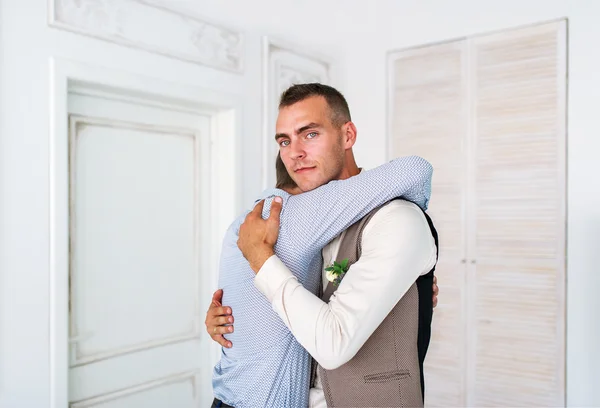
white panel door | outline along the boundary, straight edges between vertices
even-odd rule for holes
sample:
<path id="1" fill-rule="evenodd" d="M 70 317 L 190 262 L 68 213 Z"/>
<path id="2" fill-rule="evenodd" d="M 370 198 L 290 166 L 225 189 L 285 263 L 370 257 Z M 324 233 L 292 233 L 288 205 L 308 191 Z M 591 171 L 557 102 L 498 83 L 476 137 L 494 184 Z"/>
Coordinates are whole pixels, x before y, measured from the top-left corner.
<path id="1" fill-rule="evenodd" d="M 203 313 L 206 299 L 200 299 L 202 266 L 207 257 L 206 232 L 210 170 L 208 149 L 210 125 L 210 117 L 143 100 L 117 98 L 107 94 L 71 92 L 69 96 L 70 168 L 70 314 L 69 399 L 71 407 L 141 408 L 160 407 L 190 408 L 210 405 L 211 350 L 208 337 L 203 337 Z"/>

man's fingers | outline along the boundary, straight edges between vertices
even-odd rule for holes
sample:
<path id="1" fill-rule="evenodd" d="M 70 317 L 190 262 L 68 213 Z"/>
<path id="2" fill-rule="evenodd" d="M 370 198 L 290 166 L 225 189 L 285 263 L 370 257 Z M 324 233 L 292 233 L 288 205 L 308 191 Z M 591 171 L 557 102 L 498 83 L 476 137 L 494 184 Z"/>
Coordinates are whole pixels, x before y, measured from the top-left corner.
<path id="1" fill-rule="evenodd" d="M 241 235 L 241 231 L 246 229 L 246 224 L 250 219 L 255 218 L 262 218 L 262 213 L 264 205 L 264 199 L 260 201 L 259 201 L 252 210 L 248 213 L 244 219 L 244 221 L 240 226 L 240 237 Z M 238 244 L 239 242 L 239 237 L 238 239 Z"/>
<path id="2" fill-rule="evenodd" d="M 215 316 L 207 317 L 205 324 L 208 333 L 211 335 L 218 333 L 213 329 L 216 327 L 220 327 L 229 324 L 233 324 L 234 320 L 233 316 L 229 315 L 223 315 L 221 316 Z"/>
<path id="3" fill-rule="evenodd" d="M 264 207 L 264 199 L 263 199 L 254 207 L 251 213 L 260 217 L 262 216 L 262 212 Z"/>
<path id="4" fill-rule="evenodd" d="M 214 318 L 212 323 L 216 326 L 220 326 L 233 323 L 234 321 L 233 316 L 221 316 Z"/>
<path id="5" fill-rule="evenodd" d="M 208 329 L 209 332 L 211 336 L 226 334 L 233 333 L 234 331 L 234 326 L 213 326 Z"/>
<path id="6" fill-rule="evenodd" d="M 232 347 L 232 343 L 226 339 L 221 335 L 213 335 L 215 336 L 211 336 L 214 341 L 218 343 L 222 346 L 226 348 L 230 348 Z"/>
<path id="7" fill-rule="evenodd" d="M 207 314 L 209 318 L 213 318 L 217 316 L 226 315 L 232 315 L 231 308 L 227 306 L 210 306 L 212 307 L 208 310 Z"/>

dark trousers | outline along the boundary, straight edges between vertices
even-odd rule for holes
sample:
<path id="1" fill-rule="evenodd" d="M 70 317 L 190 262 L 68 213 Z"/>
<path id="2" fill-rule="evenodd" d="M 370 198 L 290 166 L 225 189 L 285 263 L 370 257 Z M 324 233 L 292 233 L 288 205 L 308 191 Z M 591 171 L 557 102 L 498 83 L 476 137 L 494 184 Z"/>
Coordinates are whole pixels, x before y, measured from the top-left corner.
<path id="1" fill-rule="evenodd" d="M 223 402 L 216 398 L 214 398 L 211 408 L 235 408 Z"/>

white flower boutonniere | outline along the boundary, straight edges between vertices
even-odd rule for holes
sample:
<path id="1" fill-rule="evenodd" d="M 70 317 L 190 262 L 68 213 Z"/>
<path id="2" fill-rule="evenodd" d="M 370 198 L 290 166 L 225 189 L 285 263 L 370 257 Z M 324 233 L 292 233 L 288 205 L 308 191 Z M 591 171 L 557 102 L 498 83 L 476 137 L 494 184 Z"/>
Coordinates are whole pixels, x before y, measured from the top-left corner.
<path id="1" fill-rule="evenodd" d="M 348 270 L 348 265 L 349 261 L 348 257 L 339 263 L 334 260 L 334 263 L 325 268 L 327 280 L 333 284 L 334 286 L 338 286 L 342 278 Z"/>

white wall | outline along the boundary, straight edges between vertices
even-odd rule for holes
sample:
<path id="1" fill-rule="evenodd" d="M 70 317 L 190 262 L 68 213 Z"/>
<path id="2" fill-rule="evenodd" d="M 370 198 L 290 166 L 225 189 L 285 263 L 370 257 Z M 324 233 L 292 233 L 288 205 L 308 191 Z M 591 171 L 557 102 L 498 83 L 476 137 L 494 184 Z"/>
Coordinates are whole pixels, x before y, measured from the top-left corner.
<path id="1" fill-rule="evenodd" d="M 598 245 L 593 243 L 600 230 L 600 183 L 597 179 L 600 169 L 597 153 L 600 149 L 600 116 L 597 111 L 600 98 L 600 54 L 597 43 L 600 38 L 600 2 L 593 0 L 519 0 L 495 1 L 459 0 L 452 1 L 434 0 L 419 2 L 398 2 L 389 0 L 385 3 L 371 3 L 371 9 L 364 13 L 365 21 L 345 44 L 344 89 L 359 131 L 357 149 L 358 163 L 368 168 L 385 161 L 386 91 L 385 52 L 392 50 L 565 17 L 569 19 L 568 161 L 567 340 L 567 402 L 569 406 L 600 406 L 600 320 L 596 316 L 600 306 L 600 298 L 597 293 L 600 282 L 596 257 Z"/>
<path id="2" fill-rule="evenodd" d="M 600 3 L 595 0 L 522 0 L 490 1 L 464 0 L 394 1 L 326 1 L 283 2 L 275 0 L 247 1 L 238 0 L 224 1 L 170 0 L 164 2 L 246 33 L 244 74 L 238 76 L 47 27 L 46 0 L 0 0 L 0 196 L 1 200 L 0 215 L 0 407 L 47 408 L 49 397 L 48 334 L 48 278 L 49 212 L 48 189 L 49 56 L 55 55 L 150 76 L 171 78 L 176 82 L 223 90 L 240 96 L 244 103 L 244 158 L 241 164 L 244 187 L 240 202 L 248 202 L 260 188 L 261 53 L 260 34 L 269 34 L 344 60 L 334 70 L 334 81 L 348 98 L 359 133 L 357 152 L 360 166 L 371 167 L 385 161 L 385 59 L 388 50 L 567 16 L 570 20 L 569 150 L 569 173 L 567 393 L 569 406 L 600 406 L 600 391 L 596 385 L 600 374 L 600 323 L 594 316 L 600 302 L 595 293 L 600 281 L 595 269 L 593 240 L 600 229 L 600 183 L 594 180 L 600 169 L 594 153 L 600 149 L 600 123 L 597 108 L 600 92 L 600 54 L 597 50 L 597 41 L 600 36 Z"/>

